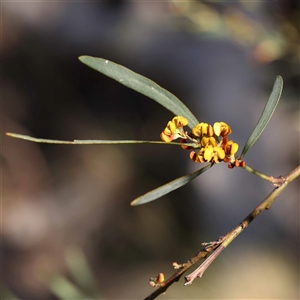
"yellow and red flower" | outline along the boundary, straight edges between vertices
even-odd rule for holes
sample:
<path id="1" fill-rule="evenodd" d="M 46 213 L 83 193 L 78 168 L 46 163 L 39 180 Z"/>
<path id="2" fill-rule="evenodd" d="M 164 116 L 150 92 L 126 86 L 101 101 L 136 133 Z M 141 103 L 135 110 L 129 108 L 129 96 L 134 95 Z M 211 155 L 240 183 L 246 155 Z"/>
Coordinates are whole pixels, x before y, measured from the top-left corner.
<path id="1" fill-rule="evenodd" d="M 175 116 L 167 125 L 167 126 L 160 136 L 163 141 L 170 142 L 180 137 L 183 149 L 188 150 L 198 148 L 198 152 L 193 151 L 190 153 L 190 157 L 194 162 L 201 163 L 205 162 L 218 163 L 221 161 L 228 162 L 232 167 L 244 164 L 244 162 L 239 162 L 236 155 L 239 145 L 232 140 L 228 141 L 228 137 L 232 132 L 230 126 L 224 122 L 216 122 L 212 127 L 210 124 L 202 122 L 198 124 L 192 129 L 192 133 L 189 134 L 183 130 L 183 126 L 188 125 L 188 120 L 181 116 Z M 192 147 L 183 145 L 189 140 L 195 144 Z"/>
<path id="2" fill-rule="evenodd" d="M 225 157 L 225 153 L 223 149 L 219 147 L 218 146 L 214 147 L 211 145 L 207 145 L 206 147 L 202 147 L 197 154 L 195 152 L 191 152 L 190 158 L 195 162 L 201 163 L 206 162 L 218 163 L 224 159 Z"/>
<path id="3" fill-rule="evenodd" d="M 188 120 L 185 118 L 181 116 L 177 116 L 173 118 L 172 121 L 169 121 L 165 129 L 161 134 L 160 136 L 162 140 L 166 142 L 170 142 L 180 137 L 182 138 L 185 137 L 183 126 L 185 126 L 188 124 Z"/>
<path id="4" fill-rule="evenodd" d="M 214 129 L 214 131 L 217 136 L 221 136 L 223 137 L 228 135 L 231 134 L 232 131 L 230 127 L 227 123 L 223 122 L 216 122 L 213 127 Z"/>

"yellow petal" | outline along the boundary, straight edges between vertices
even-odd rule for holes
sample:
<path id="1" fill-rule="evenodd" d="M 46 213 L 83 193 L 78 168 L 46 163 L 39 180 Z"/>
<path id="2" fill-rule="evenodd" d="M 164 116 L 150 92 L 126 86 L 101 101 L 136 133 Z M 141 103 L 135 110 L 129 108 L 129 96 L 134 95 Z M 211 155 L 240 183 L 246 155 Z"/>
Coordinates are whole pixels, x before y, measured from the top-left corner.
<path id="1" fill-rule="evenodd" d="M 203 135 L 205 134 L 206 135 L 208 131 L 208 126 L 210 126 L 206 123 L 203 123 L 202 128 L 201 126 L 201 131 Z"/>
<path id="2" fill-rule="evenodd" d="M 170 121 L 167 126 L 173 135 L 174 131 L 178 128 L 177 127 L 173 121 Z"/>
<path id="3" fill-rule="evenodd" d="M 180 127 L 186 126 L 188 124 L 188 120 L 185 118 L 181 116 L 177 116 L 173 118 L 172 121 L 177 128 Z"/>
<path id="4" fill-rule="evenodd" d="M 238 150 L 239 146 L 237 143 L 233 143 L 231 146 L 230 155 L 234 155 Z"/>
<path id="5" fill-rule="evenodd" d="M 200 123 L 196 125 L 192 130 L 192 132 L 195 136 L 200 137 L 201 137 L 202 133 L 201 130 L 203 123 Z"/>
<path id="6" fill-rule="evenodd" d="M 214 131 L 212 126 L 210 125 L 209 124 L 207 130 L 207 134 L 210 138 L 211 137 L 214 135 Z"/>
<path id="7" fill-rule="evenodd" d="M 230 133 L 232 132 L 230 127 L 227 123 L 223 122 L 219 122 L 221 123 L 221 134 L 226 135 L 232 134 Z"/>
<path id="8" fill-rule="evenodd" d="M 212 159 L 213 155 L 213 148 L 212 146 L 208 146 L 205 150 L 204 153 L 204 157 L 205 161 L 210 161 Z"/>
<path id="9" fill-rule="evenodd" d="M 214 131 L 217 136 L 220 136 L 221 129 L 221 125 L 220 122 L 215 122 L 213 126 Z"/>
<path id="10" fill-rule="evenodd" d="M 218 147 L 214 147 L 213 149 L 216 156 L 222 160 L 222 158 L 223 160 L 225 156 L 225 152 L 222 148 Z"/>
<path id="11" fill-rule="evenodd" d="M 210 137 L 209 139 L 209 143 L 214 147 L 218 146 L 217 145 L 217 142 L 215 138 L 214 137 Z"/>
<path id="12" fill-rule="evenodd" d="M 227 123 L 223 122 L 217 122 L 215 123 L 214 124 L 214 128 L 213 126 L 216 135 L 219 136 L 223 136 L 231 134 L 231 132 L 232 132 L 230 127 Z"/>
<path id="13" fill-rule="evenodd" d="M 204 147 L 209 144 L 210 140 L 210 138 L 208 137 L 202 137 L 201 141 L 201 145 Z"/>
<path id="14" fill-rule="evenodd" d="M 160 137 L 163 141 L 168 143 L 172 141 L 173 140 L 173 136 L 171 135 L 166 134 L 165 131 L 161 133 L 160 136 Z"/>

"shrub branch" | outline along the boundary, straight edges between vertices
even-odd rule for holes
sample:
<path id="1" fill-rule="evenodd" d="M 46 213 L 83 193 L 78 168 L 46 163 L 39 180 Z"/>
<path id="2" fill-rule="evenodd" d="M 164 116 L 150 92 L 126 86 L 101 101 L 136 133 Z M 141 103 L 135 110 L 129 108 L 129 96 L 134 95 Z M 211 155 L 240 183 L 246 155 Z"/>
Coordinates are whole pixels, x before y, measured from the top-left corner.
<path id="1" fill-rule="evenodd" d="M 231 231 L 224 236 L 213 242 L 207 243 L 202 243 L 207 246 L 201 250 L 193 257 L 183 264 L 173 263 L 173 266 L 179 270 L 170 277 L 160 284 L 158 288 L 144 300 L 151 300 L 166 292 L 166 291 L 173 283 L 178 282 L 182 275 L 192 266 L 202 258 L 207 258 L 196 270 L 185 277 L 185 285 L 190 284 L 198 277 L 202 277 L 203 274 L 208 267 L 233 240 L 248 227 L 251 222 L 263 211 L 269 209 L 273 202 L 290 183 L 295 179 L 300 176 L 300 166 L 294 169 L 294 170 L 284 177 L 279 176 L 281 184 L 277 186 L 243 221 Z"/>

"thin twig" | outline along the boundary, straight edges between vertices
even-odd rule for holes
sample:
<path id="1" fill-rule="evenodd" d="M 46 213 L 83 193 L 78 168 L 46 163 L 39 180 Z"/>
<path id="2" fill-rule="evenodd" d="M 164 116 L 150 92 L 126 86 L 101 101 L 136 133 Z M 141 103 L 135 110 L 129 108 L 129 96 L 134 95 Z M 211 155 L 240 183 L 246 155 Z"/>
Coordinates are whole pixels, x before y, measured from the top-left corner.
<path id="1" fill-rule="evenodd" d="M 285 183 L 285 177 L 281 176 L 274 178 L 273 176 L 269 176 L 262 173 L 254 169 L 247 165 L 241 167 L 243 168 L 243 169 L 261 178 L 270 182 L 274 187 L 278 187 Z"/>
<path id="2" fill-rule="evenodd" d="M 186 284 L 190 284 L 198 277 L 202 277 L 203 274 L 208 267 L 218 256 L 244 229 L 248 227 L 248 226 L 263 210 L 268 209 L 276 198 L 286 187 L 288 182 L 290 182 L 300 175 L 300 165 L 295 170 L 285 177 L 280 177 L 282 181 L 281 186 L 275 189 L 246 217 L 239 225 L 226 235 L 224 241 L 220 246 L 214 253 L 210 255 L 208 259 L 204 262 L 192 273 L 186 276 L 185 275 Z"/>
<path id="3" fill-rule="evenodd" d="M 283 190 L 295 179 L 300 176 L 300 166 L 296 168 L 286 176 L 282 177 L 282 185 L 274 189 L 249 215 L 237 226 L 224 237 L 222 239 L 222 243 L 209 243 L 215 246 L 206 247 L 198 252 L 198 254 L 192 258 L 186 263 L 181 266 L 183 267 L 175 273 L 168 279 L 162 283 L 161 283 L 160 287 L 147 297 L 146 296 L 145 300 L 150 300 L 154 299 L 158 296 L 163 293 L 175 282 L 179 281 L 180 277 L 193 265 L 202 258 L 206 258 L 209 253 L 212 253 L 206 260 L 203 264 L 198 267 L 194 272 L 190 274 L 185 277 L 186 281 L 185 285 L 191 283 L 196 277 L 201 277 L 207 268 L 230 243 L 264 210 L 269 209 L 274 200 L 278 197 Z"/>
<path id="4" fill-rule="evenodd" d="M 200 277 L 200 279 L 206 270 L 215 259 L 225 248 L 221 245 L 220 245 L 197 269 L 185 277 L 185 285 L 191 284 L 195 278 L 196 279 L 198 277 Z"/>
<path id="5" fill-rule="evenodd" d="M 254 169 L 247 165 L 243 166 L 242 168 L 245 170 L 265 180 L 269 181 L 271 177 L 272 176 L 268 176 Z"/>
<path id="6" fill-rule="evenodd" d="M 175 273 L 169 278 L 160 284 L 159 288 L 143 300 L 152 300 L 159 296 L 161 294 L 165 293 L 165 292 L 173 283 L 178 282 L 182 275 L 192 266 L 201 259 L 204 258 L 218 247 L 220 243 L 220 242 L 217 241 L 223 241 L 223 237 L 219 238 L 216 242 L 212 242 L 206 247 L 201 250 L 193 257 L 187 261 L 187 262 L 180 265 L 176 263 L 173 263 L 174 268 L 178 269 L 178 266 L 180 266 L 178 271 Z"/>

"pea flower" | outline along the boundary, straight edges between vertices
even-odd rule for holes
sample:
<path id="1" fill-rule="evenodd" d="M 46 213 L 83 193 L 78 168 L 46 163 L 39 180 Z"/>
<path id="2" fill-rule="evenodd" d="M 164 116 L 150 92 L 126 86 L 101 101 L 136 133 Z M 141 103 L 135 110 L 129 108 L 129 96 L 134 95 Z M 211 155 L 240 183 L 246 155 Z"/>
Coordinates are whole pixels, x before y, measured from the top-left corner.
<path id="1" fill-rule="evenodd" d="M 160 136 L 162 140 L 166 142 L 170 142 L 180 137 L 183 138 L 185 138 L 185 133 L 183 129 L 183 126 L 185 126 L 188 124 L 188 120 L 185 118 L 181 116 L 177 116 L 173 118 L 172 121 L 169 121 L 166 127 Z"/>
<path id="2" fill-rule="evenodd" d="M 228 140 L 224 146 L 225 153 L 226 155 L 226 159 L 223 160 L 227 162 L 228 162 L 235 165 L 235 166 L 239 166 L 240 164 L 237 160 L 235 155 L 239 147 L 237 143 L 236 143 L 232 140 L 229 141 Z"/>
<path id="3" fill-rule="evenodd" d="M 173 120 L 168 122 L 167 126 L 160 136 L 163 141 L 170 142 L 180 137 L 181 138 L 182 148 L 186 150 L 195 149 L 199 148 L 199 152 L 192 151 L 190 154 L 190 159 L 197 163 L 209 162 L 214 163 L 218 163 L 222 161 L 229 163 L 230 168 L 244 164 L 244 162 L 239 161 L 236 156 L 239 145 L 232 140 L 228 141 L 228 137 L 232 132 L 230 126 L 224 122 L 215 122 L 213 126 L 207 123 L 202 122 L 198 124 L 193 128 L 191 133 L 185 132 L 182 127 L 188 124 L 188 120 L 181 116 L 177 116 L 172 119 Z M 183 145 L 187 142 L 188 139 L 190 141 L 195 145 L 191 147 Z"/>
<path id="4" fill-rule="evenodd" d="M 223 137 L 228 135 L 232 132 L 230 127 L 227 123 L 223 122 L 216 122 L 213 127 L 214 131 L 217 136 L 221 136 Z"/>
<path id="5" fill-rule="evenodd" d="M 223 149 L 217 146 L 215 147 L 211 146 L 213 145 L 208 145 L 205 147 L 201 148 L 197 154 L 193 151 L 194 152 L 191 152 L 190 158 L 195 162 L 201 163 L 206 162 L 218 163 L 224 159 L 225 157 L 225 153 Z"/>

